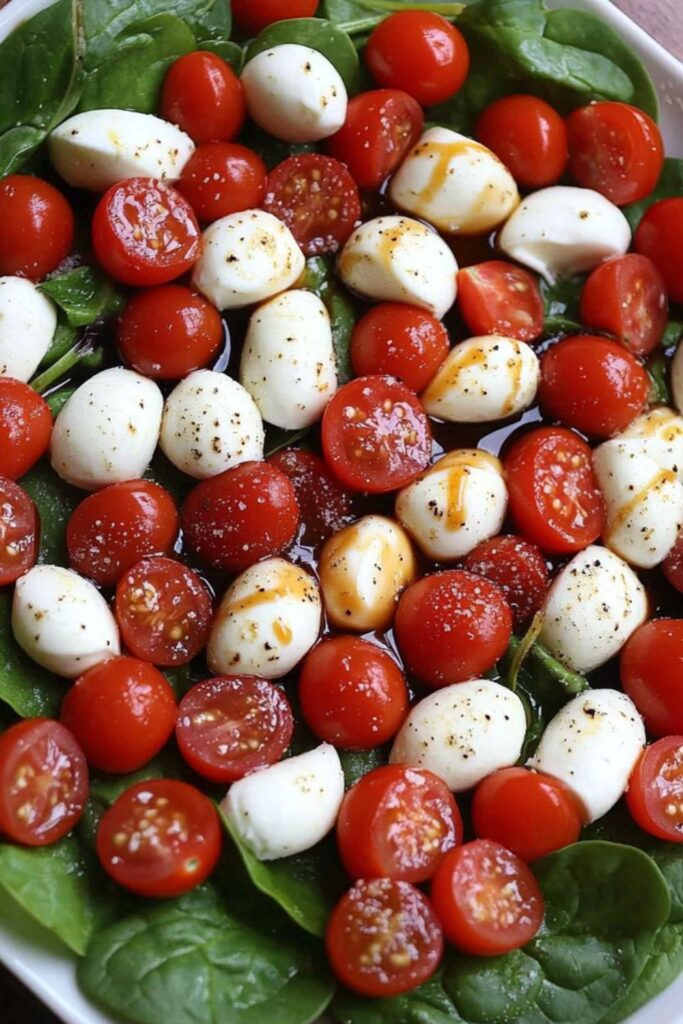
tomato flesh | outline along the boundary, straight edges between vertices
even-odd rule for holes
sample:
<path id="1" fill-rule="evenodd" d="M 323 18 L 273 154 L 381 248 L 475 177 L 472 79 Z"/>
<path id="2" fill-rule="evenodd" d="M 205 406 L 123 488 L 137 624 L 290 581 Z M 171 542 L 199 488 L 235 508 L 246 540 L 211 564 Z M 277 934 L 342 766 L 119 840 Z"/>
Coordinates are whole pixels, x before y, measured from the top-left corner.
<path id="1" fill-rule="evenodd" d="M 229 65 L 216 54 L 206 51 L 195 51 L 182 56 L 171 65 L 164 81 L 161 100 L 161 116 L 166 120 L 176 124 L 198 144 L 219 140 L 230 140 L 240 133 L 246 117 L 246 104 L 242 83 Z"/>
<path id="2" fill-rule="evenodd" d="M 683 303 L 683 196 L 657 201 L 646 211 L 639 225 L 634 238 L 634 247 L 637 252 L 650 258 L 658 268 L 664 278 L 671 301 Z"/>
<path id="3" fill-rule="evenodd" d="M 683 735 L 674 735 L 661 738 L 644 750 L 631 776 L 626 794 L 628 808 L 636 823 L 647 832 L 661 839 L 673 842 L 683 843 Z"/>
<path id="4" fill-rule="evenodd" d="M 222 217 L 238 212 L 259 207 L 266 195 L 267 169 L 259 155 L 246 147 L 236 143 L 220 142 L 208 142 L 198 147 L 184 167 L 177 188 L 185 197 L 202 223 L 210 223 Z"/>
<path id="5" fill-rule="evenodd" d="M 313 453 L 302 449 L 287 448 L 269 457 L 268 463 L 284 473 L 291 481 L 299 507 L 301 524 L 298 540 L 305 545 L 315 546 L 332 534 L 350 524 L 355 517 L 355 496 L 343 487 L 330 473 L 323 460 Z"/>
<path id="6" fill-rule="evenodd" d="M 523 538 L 506 534 L 483 541 L 463 559 L 463 568 L 472 573 L 483 576 L 499 587 L 509 603 L 516 629 L 523 629 L 540 607 L 549 586 L 549 575 L 546 562 L 539 548 Z"/>
<path id="7" fill-rule="evenodd" d="M 0 475 L 15 481 L 27 473 L 48 448 L 53 424 L 52 415 L 46 401 L 27 384 L 9 377 L 0 376 Z"/>
<path id="8" fill-rule="evenodd" d="M 652 352 L 660 342 L 668 321 L 668 305 L 666 283 L 653 261 L 634 252 L 610 260 L 595 269 L 584 285 L 581 298 L 581 321 L 590 327 L 613 334 L 631 351 L 639 356 L 645 356 Z"/>
<path id="9" fill-rule="evenodd" d="M 389 375 L 399 379 L 416 392 L 420 392 L 428 385 L 447 356 L 450 346 L 447 332 L 441 323 L 426 310 L 400 303 L 380 303 L 358 320 L 352 334 L 350 354 L 353 369 L 356 376 L 375 375 Z"/>
<path id="10" fill-rule="evenodd" d="M 493 260 L 471 266 L 458 272 L 458 303 L 460 312 L 473 336 L 496 334 L 528 342 L 536 340 L 544 331 L 544 308 L 539 286 L 535 277 L 526 270 L 504 261 Z"/>
<path id="11" fill-rule="evenodd" d="M 555 184 L 563 175 L 568 159 L 568 147 L 567 132 L 564 119 L 547 103 L 536 96 L 520 94 L 503 97 L 488 106 L 479 117 L 475 131 L 476 138 L 495 153 L 508 168 L 519 185 L 525 188 L 538 189 Z"/>
<path id="12" fill-rule="evenodd" d="M 683 620 L 667 618 L 650 620 L 639 627 L 632 635 L 622 650 L 620 666 L 622 687 L 633 701 L 644 719 L 649 732 L 658 737 L 683 733 L 683 701 L 680 696 L 683 691 Z"/>
<path id="13" fill-rule="evenodd" d="M 37 281 L 57 268 L 72 249 L 75 230 L 74 215 L 65 197 L 48 182 L 26 175 L 11 175 L 0 180 L 0 275 L 21 276 Z"/>
<path id="14" fill-rule="evenodd" d="M 36 563 L 39 549 L 40 523 L 36 508 L 29 496 L 17 483 L 0 476 L 0 587 L 14 582 Z"/>

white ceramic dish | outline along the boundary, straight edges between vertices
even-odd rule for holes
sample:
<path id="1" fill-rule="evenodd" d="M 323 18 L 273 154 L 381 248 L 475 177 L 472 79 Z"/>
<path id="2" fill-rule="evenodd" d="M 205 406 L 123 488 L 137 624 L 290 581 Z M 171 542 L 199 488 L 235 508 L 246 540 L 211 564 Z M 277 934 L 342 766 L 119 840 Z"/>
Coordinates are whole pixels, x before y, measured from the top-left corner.
<path id="1" fill-rule="evenodd" d="M 10 970 L 67 1024 L 120 1024 L 119 1020 L 104 1015 L 82 996 L 75 980 L 76 959 L 50 934 L 34 922 L 0 890 L 0 961 Z M 660 96 L 662 111 L 661 121 L 669 155 L 683 156 L 683 65 L 666 51 L 607 0 L 549 0 L 549 5 L 556 7 L 580 7 L 602 15 L 639 54 L 651 72 Z M 683 974 L 673 985 L 629 1019 L 628 1024 L 683 1024 Z M 53 0 L 12 0 L 0 13 L 0 39 L 4 38 L 25 18 L 50 5 Z"/>

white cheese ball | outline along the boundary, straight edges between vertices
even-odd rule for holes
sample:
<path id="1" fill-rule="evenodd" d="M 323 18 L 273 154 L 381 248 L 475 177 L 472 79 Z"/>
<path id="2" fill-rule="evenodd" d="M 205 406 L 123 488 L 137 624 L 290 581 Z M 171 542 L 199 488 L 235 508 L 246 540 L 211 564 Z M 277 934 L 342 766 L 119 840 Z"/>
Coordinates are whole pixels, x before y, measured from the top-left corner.
<path id="1" fill-rule="evenodd" d="M 643 721 L 634 704 L 625 693 L 611 689 L 599 689 L 577 695 L 558 712 L 546 728 L 535 754 L 528 762 L 529 767 L 560 779 L 572 790 L 582 806 L 586 821 L 591 822 L 605 815 L 616 803 L 626 790 L 631 773 L 646 743 Z"/>
<path id="2" fill-rule="evenodd" d="M 57 474 L 71 484 L 86 490 L 94 490 L 113 484 L 143 477 L 154 454 L 159 436 L 163 406 L 162 392 L 154 382 L 131 370 L 120 368 L 111 368 L 96 374 L 77 388 L 58 414 L 51 438 L 51 464 Z"/>
<path id="3" fill-rule="evenodd" d="M 243 348 L 240 370 L 241 383 L 253 398 L 264 420 L 283 429 L 298 429 L 312 425 L 320 419 L 325 407 L 337 388 L 337 376 L 330 318 L 324 303 L 309 290 L 291 290 L 271 299 L 252 314 Z"/>
<path id="4" fill-rule="evenodd" d="M 31 281 L 15 276 L 0 277 L 0 377 L 7 376 L 24 382 L 28 382 L 49 350 L 57 323 L 56 307 Z"/>
<path id="5" fill-rule="evenodd" d="M 625 561 L 605 547 L 592 545 L 579 553 L 566 565 L 553 582 L 544 605 L 544 623 L 539 639 L 561 663 L 576 671 L 587 672 L 598 667 L 616 655 L 632 634 L 648 617 L 648 603 L 645 590 L 639 579 Z"/>
<path id="6" fill-rule="evenodd" d="M 238 576 L 226 593 L 215 615 L 207 650 L 208 665 L 217 674 L 250 674 L 270 678 L 280 678 L 292 670 L 316 643 L 321 629 L 322 604 L 317 583 L 306 571 L 281 558 L 270 558 L 252 566 Z"/>
<path id="7" fill-rule="evenodd" d="M 639 416 L 618 436 L 618 440 L 639 439 L 642 451 L 645 452 L 663 468 L 671 469 L 683 483 L 683 418 L 673 410 L 664 406 L 659 406 Z"/>
<path id="8" fill-rule="evenodd" d="M 677 410 L 683 414 L 683 343 L 679 343 L 674 355 L 671 367 L 671 384 L 673 399 Z"/>
<path id="9" fill-rule="evenodd" d="M 58 675 L 74 679 L 93 666 L 120 654 L 120 645 L 117 625 L 106 601 L 93 584 L 72 570 L 52 565 L 41 565 L 33 568 L 18 580 L 15 587 L 12 610 L 12 629 L 16 641 L 27 654 L 42 667 Z"/>
<path id="10" fill-rule="evenodd" d="M 223 373 L 209 370 L 198 370 L 190 374 L 175 387 L 166 400 L 163 414 L 159 444 L 166 456 L 178 469 L 196 479 L 204 479 L 216 475 L 247 461 L 259 461 L 263 459 L 264 445 L 264 428 L 260 413 L 250 394 L 237 382 Z"/>
<path id="11" fill-rule="evenodd" d="M 338 271 L 344 283 L 352 290 L 373 301 L 393 301 L 416 305 L 429 311 L 440 320 L 455 302 L 457 288 L 456 279 L 458 267 L 454 256 L 447 244 L 437 233 L 420 222 L 407 217 L 388 216 L 373 219 L 363 224 L 350 236 L 339 257 Z"/>

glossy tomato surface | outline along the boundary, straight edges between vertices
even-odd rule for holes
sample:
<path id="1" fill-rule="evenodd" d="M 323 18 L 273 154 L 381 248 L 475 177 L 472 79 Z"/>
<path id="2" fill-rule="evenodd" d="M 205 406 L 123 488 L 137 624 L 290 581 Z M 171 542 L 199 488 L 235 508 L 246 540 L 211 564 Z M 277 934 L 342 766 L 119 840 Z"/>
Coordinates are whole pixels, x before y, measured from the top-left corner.
<path id="1" fill-rule="evenodd" d="M 332 475 L 323 460 L 318 456 L 304 449 L 286 448 L 269 457 L 268 463 L 284 473 L 291 481 L 299 507 L 301 525 L 298 537 L 301 543 L 314 546 L 351 523 L 356 517 L 356 496 L 344 487 Z"/>
<path id="2" fill-rule="evenodd" d="M 204 223 L 210 223 L 229 214 L 260 207 L 266 193 L 267 169 L 260 156 L 251 149 L 234 142 L 209 142 L 197 147 L 185 166 L 177 187 L 189 202 L 199 220 Z"/>
<path id="3" fill-rule="evenodd" d="M 0 476 L 0 587 L 12 583 L 31 568 L 37 562 L 40 534 L 40 523 L 37 510 L 32 500 L 20 485 L 13 481 Z"/>
<path id="4" fill-rule="evenodd" d="M 662 564 L 662 569 L 665 576 L 671 585 L 682 594 L 683 592 L 683 533 L 679 533 L 677 541 Z"/>
<path id="5" fill-rule="evenodd" d="M 635 821 L 642 829 L 658 838 L 672 842 L 683 843 L 683 735 L 672 735 L 658 740 L 644 750 L 631 776 L 626 794 L 628 808 Z"/>
<path id="6" fill-rule="evenodd" d="M 183 55 L 171 65 L 163 84 L 160 114 L 164 119 L 176 124 L 198 144 L 219 140 L 225 141 L 235 138 L 242 129 L 246 116 L 246 105 L 243 88 L 240 80 L 230 66 L 215 53 L 200 50 Z"/>
<path id="7" fill-rule="evenodd" d="M 463 568 L 472 573 L 485 577 L 500 588 L 508 601 L 513 617 L 515 629 L 522 630 L 539 609 L 550 584 L 547 564 L 538 546 L 520 537 L 512 535 L 502 535 L 483 541 L 463 559 Z"/>
<path id="8" fill-rule="evenodd" d="M 650 258 L 657 266 L 665 280 L 670 299 L 675 302 L 683 302 L 683 197 L 660 200 L 649 207 L 641 220 L 634 237 L 634 246 L 637 252 Z"/>
<path id="9" fill-rule="evenodd" d="M 27 473 L 48 448 L 53 424 L 52 415 L 46 401 L 26 383 L 9 377 L 0 376 L 0 475 L 15 481 Z"/>
<path id="10" fill-rule="evenodd" d="M 499 99 L 486 108 L 477 121 L 475 132 L 476 138 L 494 152 L 508 168 L 519 185 L 529 189 L 538 189 L 555 184 L 563 175 L 568 159 L 568 142 L 565 121 L 555 109 L 539 97 L 523 94 L 513 94 Z"/>
<path id="11" fill-rule="evenodd" d="M 544 331 L 544 307 L 537 279 L 528 271 L 506 261 L 492 260 L 465 268 L 458 273 L 458 309 L 473 337 L 496 334 L 528 342 L 536 340 Z"/>
<path id="12" fill-rule="evenodd" d="M 683 734 L 683 619 L 662 618 L 652 620 L 640 626 L 632 635 L 622 650 L 620 666 L 622 687 L 634 702 L 644 720 L 649 733 L 659 737 L 674 734 Z"/>
<path id="13" fill-rule="evenodd" d="M 354 373 L 358 376 L 375 375 L 388 375 L 399 379 L 415 392 L 420 392 L 428 385 L 447 356 L 450 345 L 447 331 L 431 313 L 418 307 L 400 303 L 380 303 L 372 308 L 356 322 L 351 339 L 350 356 Z"/>
<path id="14" fill-rule="evenodd" d="M 272 23 L 291 18 L 307 18 L 312 16 L 316 13 L 318 6 L 318 0 L 232 0 L 231 6 L 233 15 L 237 24 L 242 30 L 250 35 L 255 35 Z"/>
<path id="15" fill-rule="evenodd" d="M 652 352 L 661 341 L 668 319 L 668 304 L 666 284 L 654 261 L 635 252 L 606 261 L 594 270 L 583 287 L 581 298 L 581 319 L 588 327 L 613 334 L 632 352 L 639 356 L 645 356 Z"/>
<path id="16" fill-rule="evenodd" d="M 38 281 L 57 268 L 69 253 L 73 244 L 75 225 L 72 209 L 65 197 L 54 186 L 43 180 L 27 175 L 11 175 L 0 180 L 0 275 L 16 275 Z"/>

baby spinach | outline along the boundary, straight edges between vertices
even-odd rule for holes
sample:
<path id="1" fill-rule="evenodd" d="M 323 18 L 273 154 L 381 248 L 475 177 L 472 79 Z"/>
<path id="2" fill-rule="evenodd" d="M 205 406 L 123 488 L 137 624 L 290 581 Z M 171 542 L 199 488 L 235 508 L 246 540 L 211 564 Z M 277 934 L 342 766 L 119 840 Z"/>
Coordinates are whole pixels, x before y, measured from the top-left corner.
<path id="1" fill-rule="evenodd" d="M 345 784 L 347 789 L 369 772 L 386 764 L 388 759 L 388 752 L 386 748 L 379 747 L 368 750 L 360 751 L 340 751 L 339 754 L 344 774 Z"/>
<path id="2" fill-rule="evenodd" d="M 289 430 L 268 425 L 266 431 L 266 436 L 264 454 L 266 458 L 285 448 L 293 446 L 306 437 L 310 432 L 310 428 L 306 427 L 295 430 Z"/>
<path id="3" fill-rule="evenodd" d="M 64 681 L 43 669 L 23 652 L 14 639 L 11 627 L 11 614 L 12 598 L 10 593 L 0 591 L 0 701 L 11 708 L 18 715 L 23 718 L 40 717 L 56 717 L 68 685 Z"/>
<path id="4" fill-rule="evenodd" d="M 586 279 L 585 276 L 560 277 L 552 286 L 544 280 L 540 281 L 541 292 L 544 303 L 544 334 L 549 337 L 560 334 L 581 331 L 580 302 L 582 289 Z"/>
<path id="5" fill-rule="evenodd" d="M 65 536 L 67 523 L 75 507 L 84 497 L 83 493 L 65 482 L 52 471 L 47 461 L 41 461 L 21 479 L 21 485 L 33 500 L 38 510 L 41 523 L 41 537 L 39 562 L 50 564 L 68 564 Z"/>
<path id="6" fill-rule="evenodd" d="M 54 301 L 65 314 L 67 324 L 73 328 L 87 326 L 98 320 L 114 316 L 120 312 L 125 304 L 125 299 L 112 280 L 104 276 L 101 272 L 90 266 L 81 266 L 50 278 L 40 285 L 40 290 Z"/>
<path id="7" fill-rule="evenodd" d="M 677 158 L 666 158 L 659 181 L 654 191 L 642 200 L 624 207 L 623 211 L 629 222 L 633 231 L 635 232 L 645 212 L 656 202 L 666 198 L 683 197 L 683 159 Z"/>
<path id="8" fill-rule="evenodd" d="M 249 61 L 258 54 L 275 46 L 291 43 L 307 46 L 323 54 L 335 66 L 351 95 L 358 92 L 361 87 L 360 63 L 357 51 L 350 37 L 332 22 L 318 18 L 297 18 L 274 23 L 263 31 L 248 46 L 244 60 Z"/>
<path id="9" fill-rule="evenodd" d="M 66 322 L 66 318 L 62 312 L 58 317 L 58 322 L 52 340 L 50 347 L 40 364 L 40 369 L 47 369 L 64 356 L 75 345 L 78 332 Z"/>
<path id="10" fill-rule="evenodd" d="M 668 380 L 668 364 L 663 350 L 656 350 L 646 361 L 645 368 L 650 378 L 650 385 L 649 401 L 653 404 L 661 403 L 667 405 L 671 405 L 671 397 Z"/>
<path id="11" fill-rule="evenodd" d="M 350 360 L 350 348 L 351 338 L 357 318 L 356 307 L 349 295 L 342 289 L 335 278 L 333 260 L 321 256 L 308 259 L 302 286 L 314 292 L 325 304 L 330 317 L 333 343 L 339 383 L 345 383 L 353 377 Z"/>

